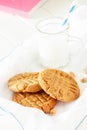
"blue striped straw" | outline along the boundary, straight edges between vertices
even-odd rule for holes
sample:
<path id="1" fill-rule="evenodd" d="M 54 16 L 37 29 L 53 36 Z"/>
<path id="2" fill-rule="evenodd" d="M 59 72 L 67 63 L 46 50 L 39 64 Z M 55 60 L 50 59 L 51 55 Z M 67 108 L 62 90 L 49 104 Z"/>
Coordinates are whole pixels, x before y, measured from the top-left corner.
<path id="1" fill-rule="evenodd" d="M 63 25 L 67 24 L 70 16 L 77 6 L 77 5 L 79 1 L 80 0 L 73 0 L 73 1 L 69 9 L 67 14 L 66 15 L 65 19 L 63 21 L 62 25 Z"/>

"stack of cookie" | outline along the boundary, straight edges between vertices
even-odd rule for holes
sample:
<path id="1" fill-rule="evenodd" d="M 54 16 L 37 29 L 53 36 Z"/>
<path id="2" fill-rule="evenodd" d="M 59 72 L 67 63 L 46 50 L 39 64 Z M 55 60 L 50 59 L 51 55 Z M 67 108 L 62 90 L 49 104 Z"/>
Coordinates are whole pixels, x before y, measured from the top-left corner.
<path id="1" fill-rule="evenodd" d="M 17 75 L 9 79 L 8 84 L 9 89 L 13 91 L 14 91 L 13 100 L 14 101 L 22 105 L 32 107 L 38 108 L 42 110 L 46 113 L 50 113 L 51 111 L 55 106 L 57 102 L 57 101 L 68 102 L 72 101 L 78 98 L 80 94 L 80 90 L 78 85 L 74 78 L 72 76 L 65 72 L 60 70 L 54 69 L 46 69 L 38 73 L 34 72 L 30 73 L 17 74 Z"/>

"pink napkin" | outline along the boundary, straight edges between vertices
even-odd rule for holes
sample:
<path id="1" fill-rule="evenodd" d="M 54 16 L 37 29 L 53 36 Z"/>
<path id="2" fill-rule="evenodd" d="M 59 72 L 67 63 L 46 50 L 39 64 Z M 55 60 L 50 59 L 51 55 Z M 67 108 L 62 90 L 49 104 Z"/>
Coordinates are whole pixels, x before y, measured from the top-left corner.
<path id="1" fill-rule="evenodd" d="M 0 0 L 0 4 L 6 6 L 20 10 L 24 11 L 28 11 L 32 9 L 40 0 Z"/>
<path id="2" fill-rule="evenodd" d="M 27 13 L 41 1 L 42 0 L 0 0 L 0 9 L 5 11 L 8 12 L 6 11 L 11 12 L 15 14 L 16 13 L 22 14 L 20 13 Z"/>

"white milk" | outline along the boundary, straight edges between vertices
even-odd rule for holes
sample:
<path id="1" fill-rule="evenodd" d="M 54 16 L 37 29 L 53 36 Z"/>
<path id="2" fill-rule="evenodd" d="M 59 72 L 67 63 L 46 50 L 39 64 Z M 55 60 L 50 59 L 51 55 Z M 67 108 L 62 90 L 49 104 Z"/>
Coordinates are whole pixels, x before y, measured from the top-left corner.
<path id="1" fill-rule="evenodd" d="M 48 20 L 40 22 L 37 26 L 38 30 L 38 46 L 40 57 L 40 62 L 43 66 L 56 68 L 64 66 L 68 63 L 69 59 L 68 42 L 68 37 L 67 33 L 68 25 L 66 27 L 64 26 L 65 27 L 60 26 L 60 19 L 54 19 L 52 20 Z"/>

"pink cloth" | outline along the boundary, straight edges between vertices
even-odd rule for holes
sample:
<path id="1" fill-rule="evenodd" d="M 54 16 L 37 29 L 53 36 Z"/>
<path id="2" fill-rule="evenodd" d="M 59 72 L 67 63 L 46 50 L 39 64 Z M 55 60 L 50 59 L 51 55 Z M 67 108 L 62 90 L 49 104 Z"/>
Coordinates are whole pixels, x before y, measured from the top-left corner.
<path id="1" fill-rule="evenodd" d="M 26 12 L 30 11 L 39 1 L 42 1 L 40 0 L 0 0 L 0 5 L 3 6 L 9 7 L 15 9 L 20 10 Z"/>

